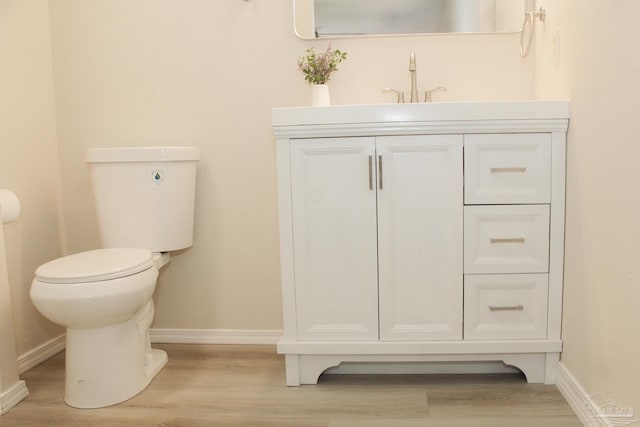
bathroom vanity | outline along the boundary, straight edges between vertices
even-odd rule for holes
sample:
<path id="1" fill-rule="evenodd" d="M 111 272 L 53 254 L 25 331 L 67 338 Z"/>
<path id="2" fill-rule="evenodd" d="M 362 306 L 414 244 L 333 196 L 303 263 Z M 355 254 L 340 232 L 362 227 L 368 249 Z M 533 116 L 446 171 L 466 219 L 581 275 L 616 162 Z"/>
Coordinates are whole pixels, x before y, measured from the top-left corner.
<path id="1" fill-rule="evenodd" d="M 494 361 L 523 370 L 529 382 L 555 383 L 556 369 L 562 345 L 560 337 L 563 275 L 566 135 L 569 115 L 568 102 L 495 102 L 364 105 L 273 109 L 273 126 L 277 147 L 284 332 L 277 351 L 286 355 L 287 385 L 314 384 L 325 369 L 345 363 L 365 364 L 372 367 L 401 363 L 410 372 L 412 367 L 443 362 L 460 365 Z"/>

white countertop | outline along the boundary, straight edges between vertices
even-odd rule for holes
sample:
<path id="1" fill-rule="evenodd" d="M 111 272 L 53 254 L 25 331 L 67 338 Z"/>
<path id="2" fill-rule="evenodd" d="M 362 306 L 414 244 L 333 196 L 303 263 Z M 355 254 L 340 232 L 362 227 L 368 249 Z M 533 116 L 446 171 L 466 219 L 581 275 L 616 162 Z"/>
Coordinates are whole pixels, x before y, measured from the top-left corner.
<path id="1" fill-rule="evenodd" d="M 498 102 L 442 102 L 407 104 L 345 105 L 321 107 L 307 107 L 273 108 L 272 113 L 272 123 L 274 127 L 287 126 L 299 126 L 323 124 L 376 123 L 388 123 L 450 121 L 515 120 L 569 119 L 570 103 L 566 101 L 500 101 Z"/>

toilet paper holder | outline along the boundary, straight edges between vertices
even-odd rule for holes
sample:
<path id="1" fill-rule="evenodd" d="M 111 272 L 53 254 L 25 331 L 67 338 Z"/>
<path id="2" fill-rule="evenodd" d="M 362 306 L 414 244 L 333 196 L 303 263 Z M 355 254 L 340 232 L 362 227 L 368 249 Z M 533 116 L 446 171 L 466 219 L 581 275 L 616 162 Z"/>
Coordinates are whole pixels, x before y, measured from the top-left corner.
<path id="1" fill-rule="evenodd" d="M 2 220 L 2 224 L 7 224 L 15 221 L 18 217 L 20 213 L 20 203 L 17 197 L 14 193 L 9 190 L 4 189 L 0 189 L 0 215 Z"/>

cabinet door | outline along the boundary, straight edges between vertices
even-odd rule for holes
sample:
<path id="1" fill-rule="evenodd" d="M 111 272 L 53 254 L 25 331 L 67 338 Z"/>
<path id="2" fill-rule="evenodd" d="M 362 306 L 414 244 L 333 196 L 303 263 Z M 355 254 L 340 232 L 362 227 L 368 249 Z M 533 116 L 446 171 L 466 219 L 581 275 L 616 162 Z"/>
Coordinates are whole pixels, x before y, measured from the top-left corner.
<path id="1" fill-rule="evenodd" d="M 377 138 L 377 145 L 380 176 L 378 188 L 380 336 L 382 340 L 453 340 L 462 338 L 463 264 L 463 167 L 462 135 L 432 135 L 428 136 L 403 136 Z"/>
<path id="2" fill-rule="evenodd" d="M 291 141 L 291 168 L 295 287 L 296 297 L 298 340 L 378 340 L 378 328 L 375 168 L 373 164 L 374 138 L 325 138 Z"/>

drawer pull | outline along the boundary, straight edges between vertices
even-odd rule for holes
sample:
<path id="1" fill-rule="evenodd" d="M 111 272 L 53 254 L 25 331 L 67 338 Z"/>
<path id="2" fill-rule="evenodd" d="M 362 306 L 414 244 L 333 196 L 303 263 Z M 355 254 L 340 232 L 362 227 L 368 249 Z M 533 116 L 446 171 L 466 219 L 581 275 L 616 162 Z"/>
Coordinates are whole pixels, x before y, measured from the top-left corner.
<path id="1" fill-rule="evenodd" d="M 509 306 L 491 306 L 490 304 L 489 309 L 491 311 L 521 311 L 525 310 L 523 305 Z"/>
<path id="2" fill-rule="evenodd" d="M 490 238 L 490 243 L 525 243 L 526 239 L 523 237 L 520 237 L 516 238 Z"/>
<path id="3" fill-rule="evenodd" d="M 490 169 L 491 173 L 522 173 L 526 172 L 527 168 L 525 167 L 493 167 L 491 168 Z"/>

